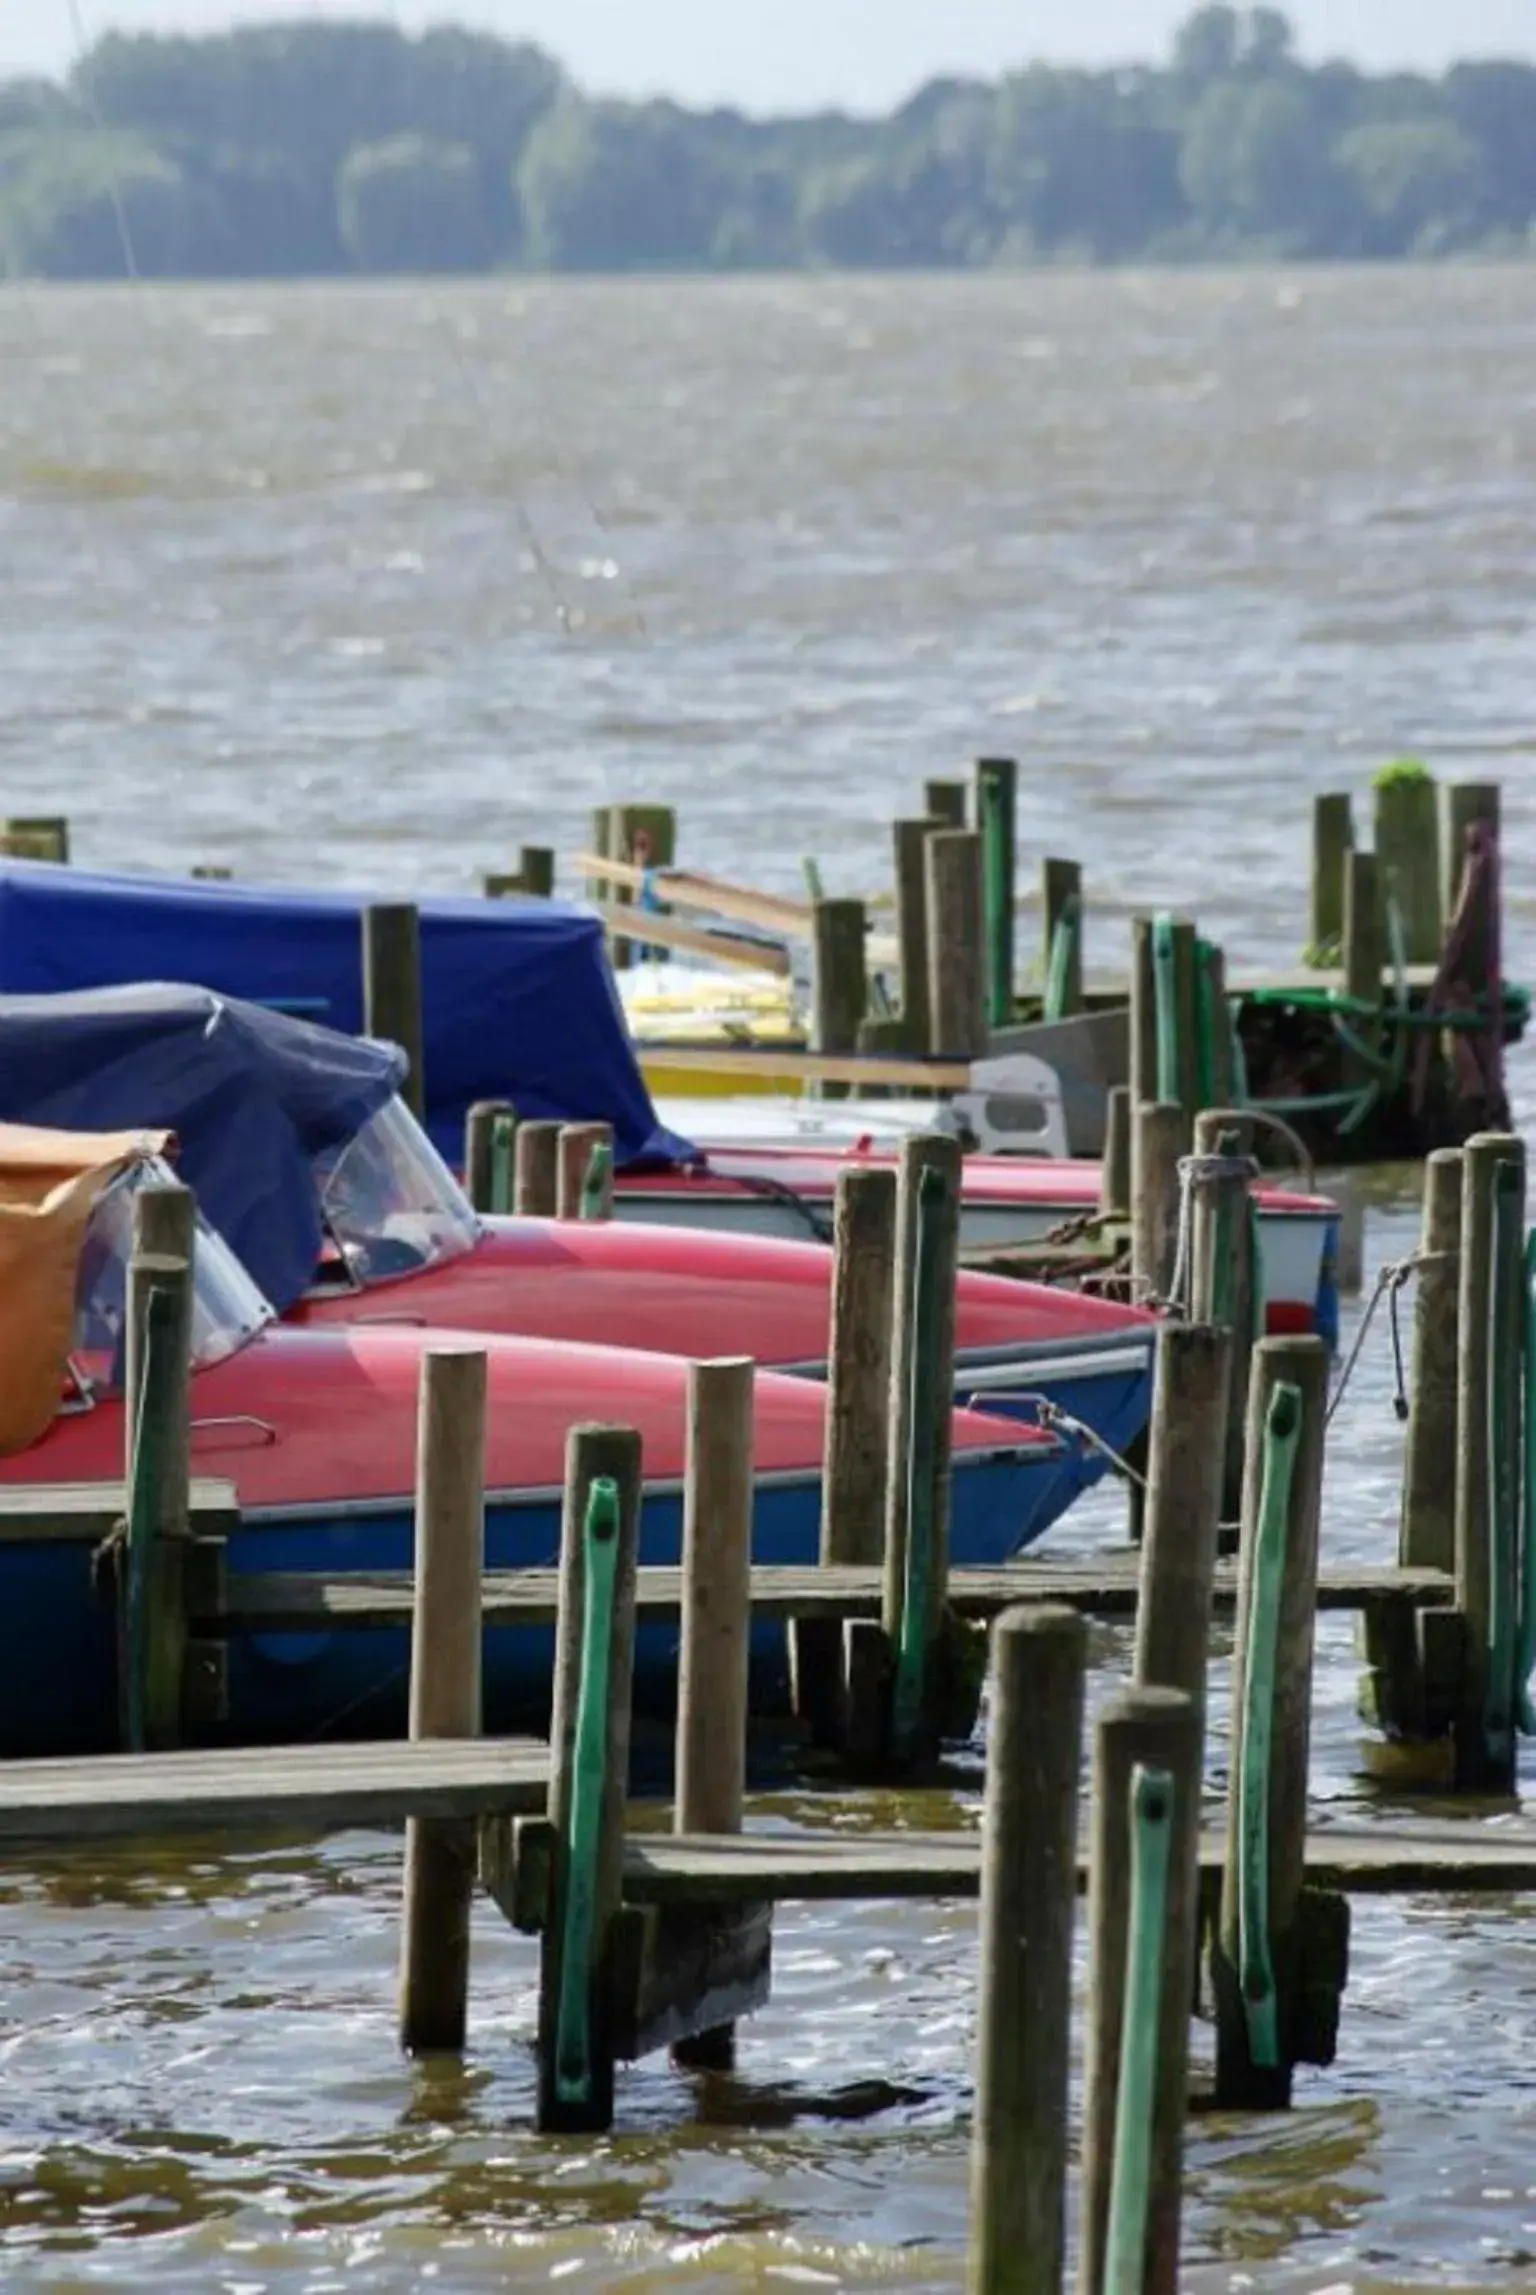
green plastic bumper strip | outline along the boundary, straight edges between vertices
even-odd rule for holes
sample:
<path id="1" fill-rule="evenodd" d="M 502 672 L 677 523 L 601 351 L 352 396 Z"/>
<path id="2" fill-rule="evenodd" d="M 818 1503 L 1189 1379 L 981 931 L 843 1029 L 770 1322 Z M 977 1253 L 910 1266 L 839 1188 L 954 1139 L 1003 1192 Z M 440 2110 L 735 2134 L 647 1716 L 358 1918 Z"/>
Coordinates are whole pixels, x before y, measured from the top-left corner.
<path id="1" fill-rule="evenodd" d="M 124 1594 L 125 1730 L 129 1752 L 145 1751 L 145 1697 L 147 1662 L 147 1593 L 152 1551 L 160 1512 L 166 1462 L 160 1454 L 159 1431 L 165 1419 L 158 1400 L 164 1384 L 175 1373 L 172 1354 L 177 1310 L 174 1292 L 164 1286 L 151 1286 L 146 1304 L 143 1360 L 128 1499 L 128 1525 Z"/>
<path id="2" fill-rule="evenodd" d="M 1064 903 L 1052 934 L 1042 1016 L 1047 1022 L 1066 1018 L 1067 991 L 1074 953 L 1080 937 L 1082 904 L 1080 895 L 1073 893 Z"/>
<path id="3" fill-rule="evenodd" d="M 579 1213 L 583 1220 L 598 1220 L 605 1216 L 612 1156 L 610 1145 L 606 1140 L 598 1140 L 593 1146 L 583 1181 Z"/>
<path id="4" fill-rule="evenodd" d="M 893 1735 L 897 1752 L 907 1752 L 914 1740 L 922 1717 L 928 1649 L 928 1611 L 932 1580 L 935 1500 L 933 1394 L 940 1303 L 938 1280 L 939 1213 L 948 1184 L 940 1171 L 924 1169 L 919 1182 L 913 1262 L 912 1333 L 908 1394 L 907 1535 L 893 1711 Z"/>
<path id="5" fill-rule="evenodd" d="M 492 1215 L 506 1216 L 511 1214 L 514 1204 L 514 1174 L 517 1119 L 512 1114 L 503 1112 L 495 1116 L 492 1123 L 490 1188 L 490 1210 Z"/>
<path id="6" fill-rule="evenodd" d="M 1001 784 L 995 776 L 983 770 L 977 783 L 983 853 L 984 925 L 987 954 L 987 988 L 989 1023 L 996 1028 L 1007 1024 L 1012 1015 L 1013 904 L 1009 854 L 1006 849 L 1006 823 Z"/>
<path id="7" fill-rule="evenodd" d="M 565 1852 L 566 1889 L 556 2039 L 556 2094 L 563 2103 L 582 2104 L 590 2100 L 592 2085 L 590 2006 L 592 1991 L 598 1855 L 606 1784 L 607 1725 L 619 1522 L 619 1493 L 614 1480 L 599 1476 L 591 1483 L 584 1526 L 584 1590 L 580 1668 L 572 1784 Z"/>
<path id="8" fill-rule="evenodd" d="M 1520 1163 L 1500 1162 L 1494 1175 L 1492 1261 L 1489 1303 L 1486 1447 L 1490 1530 L 1490 1596 L 1487 1688 L 1483 1731 L 1491 1755 L 1507 1754 L 1513 1727 L 1520 1628 L 1518 1606 L 1520 1480 L 1518 1462 L 1521 1409 L 1519 1369 L 1524 1327 L 1519 1270 L 1523 1267 L 1524 1173 Z"/>
<path id="9" fill-rule="evenodd" d="M 1141 2295 L 1150 2203 L 1154 2109 L 1157 2089 L 1173 1807 L 1173 1781 L 1168 1771 L 1138 1764 L 1132 1772 L 1130 1799 L 1131 1862 L 1120 2061 L 1117 2087 L 1104 2295 Z"/>
<path id="10" fill-rule="evenodd" d="M 1522 1396 L 1523 1440 L 1522 1533 L 1520 1600 L 1520 1630 L 1516 1677 L 1518 1724 L 1523 1735 L 1536 1736 L 1536 1708 L 1531 1700 L 1530 1681 L 1536 1666 L 1536 1228 L 1527 1233 L 1523 1265 Z"/>
<path id="11" fill-rule="evenodd" d="M 1180 1058 L 1173 916 L 1162 911 L 1154 917 L 1152 936 L 1155 1024 L 1157 1098 L 1162 1104 L 1181 1102 Z"/>
<path id="12" fill-rule="evenodd" d="M 1266 1421 L 1262 1476 L 1247 1628 L 1247 1659 L 1238 1744 L 1238 1915 L 1239 1969 L 1250 2057 L 1256 2067 L 1273 2070 L 1279 2063 L 1278 2008 L 1269 1929 L 1269 1792 L 1279 1615 L 1286 1552 L 1289 1503 L 1302 1419 L 1302 1396 L 1298 1387 L 1280 1382 L 1273 1391 Z"/>

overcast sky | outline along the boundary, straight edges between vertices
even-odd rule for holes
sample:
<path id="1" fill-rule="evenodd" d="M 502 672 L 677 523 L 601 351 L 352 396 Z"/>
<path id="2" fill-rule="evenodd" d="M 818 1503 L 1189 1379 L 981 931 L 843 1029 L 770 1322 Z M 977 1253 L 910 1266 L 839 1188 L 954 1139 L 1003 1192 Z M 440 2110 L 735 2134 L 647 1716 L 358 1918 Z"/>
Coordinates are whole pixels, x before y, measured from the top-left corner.
<path id="1" fill-rule="evenodd" d="M 413 26 L 431 20 L 468 21 L 545 44 L 591 89 L 626 94 L 665 93 L 691 103 L 724 102 L 764 110 L 832 103 L 867 109 L 886 106 L 938 71 L 990 74 L 1033 57 L 1096 62 L 1161 54 L 1173 26 L 1190 11 L 1186 0 L 964 0 L 462 0 L 360 0 L 324 12 L 390 18 Z M 1536 0 L 1295 0 L 1289 11 L 1309 55 L 1344 53 L 1371 65 L 1438 66 L 1460 54 L 1536 55 Z M 88 36 L 108 27 L 210 29 L 238 20 L 315 15 L 314 0 L 77 0 Z M 73 53 L 72 0 L 0 0 L 0 72 L 65 69 Z"/>

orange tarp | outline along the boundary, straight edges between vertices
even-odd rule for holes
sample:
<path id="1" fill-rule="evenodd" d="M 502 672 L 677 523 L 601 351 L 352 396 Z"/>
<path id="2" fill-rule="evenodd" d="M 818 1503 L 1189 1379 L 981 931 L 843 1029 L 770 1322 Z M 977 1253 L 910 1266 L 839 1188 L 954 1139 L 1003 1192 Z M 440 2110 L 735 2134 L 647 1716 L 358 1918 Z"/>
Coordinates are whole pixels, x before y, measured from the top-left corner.
<path id="1" fill-rule="evenodd" d="M 165 1151 L 169 1134 L 73 1134 L 0 1124 L 0 1457 L 22 1451 L 42 1437 L 58 1411 L 74 1326 L 77 1273 L 84 1236 L 96 1199 L 117 1173 L 141 1156 Z"/>

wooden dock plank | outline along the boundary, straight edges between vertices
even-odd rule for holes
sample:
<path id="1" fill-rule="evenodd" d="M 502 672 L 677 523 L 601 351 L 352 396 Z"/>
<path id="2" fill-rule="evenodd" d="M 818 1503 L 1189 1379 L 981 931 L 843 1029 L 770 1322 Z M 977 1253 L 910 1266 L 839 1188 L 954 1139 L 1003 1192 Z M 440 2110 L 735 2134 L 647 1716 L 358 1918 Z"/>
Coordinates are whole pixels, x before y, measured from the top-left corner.
<path id="1" fill-rule="evenodd" d="M 780 1837 L 750 1834 L 718 1839 L 666 1835 L 632 1837 L 626 1844 L 625 1896 L 635 1903 L 869 1900 L 976 1897 L 980 1873 L 980 1834 L 918 1832 Z M 1472 1820 L 1406 1827 L 1328 1826 L 1309 1835 L 1306 1862 L 1309 1882 L 1355 1894 L 1486 1893 L 1536 1890 L 1536 1822 L 1485 1824 Z M 1221 1868 L 1222 1844 L 1213 1833 L 1202 1840 L 1202 1866 L 1213 1876 Z M 1086 1860 L 1078 1878 L 1086 1884 Z"/>
<path id="2" fill-rule="evenodd" d="M 272 1825 L 335 1829 L 395 1823 L 413 1815 L 455 1817 L 541 1813 L 545 1805 L 549 1770 L 547 1749 L 531 1740 L 474 1740 L 300 1746 L 0 1762 L 0 1841 L 68 1841 Z"/>
<path id="3" fill-rule="evenodd" d="M 19 1484 L 0 1487 L 0 1544 L 54 1542 L 98 1544 L 112 1532 L 125 1513 L 124 1484 L 95 1482 L 46 1485 Z M 190 1526 L 198 1535 L 226 1536 L 239 1524 L 239 1510 L 236 1486 L 224 1480 L 194 1479 L 190 1492 Z"/>
<path id="4" fill-rule="evenodd" d="M 197 1620 L 197 1631 L 358 1630 L 409 1623 L 413 1598 L 409 1573 L 358 1572 L 327 1579 L 278 1572 L 231 1575 L 221 1617 Z M 1024 1562 L 997 1569 L 958 1569 L 949 1576 L 949 1600 L 959 1615 L 982 1620 L 1018 1601 L 1056 1601 L 1100 1617 L 1133 1617 L 1137 1604 L 1139 1559 L 1132 1553 L 1081 1564 Z M 881 1608 L 882 1574 L 871 1567 L 758 1567 L 751 1578 L 754 1612 L 763 1619 L 877 1617 Z M 1453 1606 L 1455 1581 L 1445 1572 L 1351 1567 L 1321 1574 L 1317 1603 L 1320 1611 L 1355 1611 L 1393 1597 L 1417 1609 Z M 487 1572 L 481 1589 L 485 1625 L 549 1625 L 558 1607 L 555 1570 Z M 654 1621 L 680 1615 L 681 1570 L 650 1567 L 639 1571 L 639 1613 Z M 1236 1597 L 1236 1572 L 1229 1563 L 1217 1573 L 1217 1609 L 1231 1611 Z"/>

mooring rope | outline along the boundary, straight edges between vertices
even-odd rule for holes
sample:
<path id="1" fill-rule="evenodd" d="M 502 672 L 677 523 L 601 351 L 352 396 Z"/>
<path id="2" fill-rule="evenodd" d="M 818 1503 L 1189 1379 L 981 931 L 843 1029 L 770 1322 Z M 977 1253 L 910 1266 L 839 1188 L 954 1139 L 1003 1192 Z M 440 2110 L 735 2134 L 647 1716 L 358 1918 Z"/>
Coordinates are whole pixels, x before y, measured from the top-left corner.
<path id="1" fill-rule="evenodd" d="M 1389 1322 L 1394 1374 L 1393 1411 L 1399 1422 L 1406 1422 L 1410 1413 L 1399 1312 L 1400 1294 L 1411 1278 L 1423 1268 L 1458 1261 L 1458 1251 L 1426 1251 L 1419 1249 L 1400 1261 L 1386 1263 L 1380 1270 L 1352 1346 L 1341 1371 L 1325 1414 L 1325 1425 L 1331 1424 L 1343 1401 L 1360 1360 L 1376 1314 L 1384 1298 L 1389 1300 Z"/>

